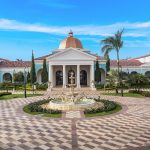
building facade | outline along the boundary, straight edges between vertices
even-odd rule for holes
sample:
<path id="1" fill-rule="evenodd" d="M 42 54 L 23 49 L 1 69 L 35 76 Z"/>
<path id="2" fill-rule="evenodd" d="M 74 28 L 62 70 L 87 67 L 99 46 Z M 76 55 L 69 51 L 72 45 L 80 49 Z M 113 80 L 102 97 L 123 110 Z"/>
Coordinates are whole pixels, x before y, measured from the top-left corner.
<path id="1" fill-rule="evenodd" d="M 95 65 L 97 60 L 99 61 L 99 65 L 101 72 L 101 84 L 105 84 L 106 68 L 106 60 L 102 57 L 98 56 L 94 54 L 91 54 L 89 50 L 83 48 L 81 41 L 73 36 L 73 32 L 69 32 L 68 37 L 61 41 L 58 49 L 55 49 L 51 54 L 37 58 L 35 60 L 35 66 L 36 70 L 37 80 L 38 83 L 42 83 L 41 81 L 41 77 L 43 62 L 44 59 L 46 59 L 48 72 L 49 82 L 50 82 L 52 87 L 60 87 L 67 88 L 70 83 L 70 77 L 71 73 L 73 73 L 74 79 L 74 84 L 75 84 L 77 88 L 84 87 L 92 87 L 95 77 Z M 0 82 L 5 82 L 3 81 L 10 79 L 13 83 L 13 74 L 20 71 L 24 72 L 24 68 L 30 71 L 31 62 L 23 61 L 17 61 L 1 60 L 0 65 Z"/>
<path id="2" fill-rule="evenodd" d="M 90 53 L 90 51 L 84 48 L 80 40 L 76 38 L 73 36 L 73 32 L 69 32 L 68 37 L 64 39 L 60 42 L 59 48 L 54 50 L 52 53 L 38 58 L 35 58 L 35 64 L 37 80 L 37 83 L 41 84 L 42 83 L 41 76 L 43 64 L 43 60 L 46 59 L 47 65 L 48 75 L 48 79 L 51 84 L 52 87 L 60 87 L 67 88 L 70 83 L 70 79 L 71 73 L 73 73 L 74 79 L 74 84 L 75 84 L 77 88 L 84 87 L 92 87 L 93 82 L 95 78 L 96 61 L 99 61 L 99 66 L 101 73 L 100 80 L 100 84 L 104 84 L 105 83 L 106 71 L 106 61 L 103 57 Z M 30 71 L 31 67 L 31 61 L 12 61 L 4 59 L 0 59 L 0 82 L 10 81 L 13 82 L 13 75 L 18 72 Z M 140 73 L 147 76 L 150 80 L 150 55 L 146 55 L 140 57 L 129 59 L 124 60 L 120 60 L 120 67 L 124 72 L 129 73 Z M 111 60 L 110 63 L 110 68 L 114 70 L 117 69 L 117 61 L 115 60 Z"/>
<path id="3" fill-rule="evenodd" d="M 124 60 L 120 60 L 120 66 L 123 72 L 134 74 L 135 73 L 139 73 L 145 75 L 149 80 L 150 78 L 150 53 L 149 55 L 145 55 L 140 57 L 129 59 Z M 115 60 L 111 60 L 110 65 L 111 69 L 116 70 L 117 68 L 117 61 Z"/>

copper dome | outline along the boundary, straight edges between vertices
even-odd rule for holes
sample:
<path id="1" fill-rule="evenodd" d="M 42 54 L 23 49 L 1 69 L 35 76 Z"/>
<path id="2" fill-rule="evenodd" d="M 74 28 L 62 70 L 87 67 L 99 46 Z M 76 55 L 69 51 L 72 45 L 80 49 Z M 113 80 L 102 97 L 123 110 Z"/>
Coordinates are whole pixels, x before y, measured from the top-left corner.
<path id="1" fill-rule="evenodd" d="M 79 48 L 83 49 L 83 47 L 81 41 L 78 39 L 73 37 L 73 33 L 74 32 L 70 31 L 67 38 L 66 38 L 60 42 L 59 49 L 63 49 L 72 47 L 73 48 Z"/>

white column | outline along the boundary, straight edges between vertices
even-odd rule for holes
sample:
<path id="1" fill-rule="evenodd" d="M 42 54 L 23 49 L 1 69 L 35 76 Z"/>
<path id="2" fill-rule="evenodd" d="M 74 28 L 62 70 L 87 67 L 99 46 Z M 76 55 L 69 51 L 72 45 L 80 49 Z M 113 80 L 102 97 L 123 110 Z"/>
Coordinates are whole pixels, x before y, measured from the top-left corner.
<path id="1" fill-rule="evenodd" d="M 77 65 L 77 88 L 80 88 L 80 65 Z"/>
<path id="2" fill-rule="evenodd" d="M 66 88 L 66 65 L 63 65 L 63 87 Z"/>
<path id="3" fill-rule="evenodd" d="M 49 65 L 49 82 L 51 82 L 51 86 L 53 87 L 53 66 L 51 65 Z"/>
<path id="4" fill-rule="evenodd" d="M 93 89 L 93 83 L 91 82 L 94 82 L 94 65 L 93 63 L 90 67 L 90 84 Z"/>

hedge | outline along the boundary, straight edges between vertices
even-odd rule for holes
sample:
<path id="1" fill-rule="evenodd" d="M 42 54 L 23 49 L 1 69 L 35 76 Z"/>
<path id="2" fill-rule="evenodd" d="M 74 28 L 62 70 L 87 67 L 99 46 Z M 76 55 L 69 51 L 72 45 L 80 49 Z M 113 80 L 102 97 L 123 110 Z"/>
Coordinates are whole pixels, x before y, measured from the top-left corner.
<path id="1" fill-rule="evenodd" d="M 86 109 L 85 108 L 84 113 L 90 113 L 88 114 L 92 113 L 91 114 L 93 113 L 106 112 L 114 110 L 117 106 L 117 104 L 115 102 L 107 100 L 101 99 L 95 99 L 96 102 L 100 102 L 104 104 L 104 106 L 103 107 L 95 108 Z"/>
<path id="2" fill-rule="evenodd" d="M 42 108 L 41 104 L 42 105 L 48 103 L 53 99 L 49 99 L 47 100 L 43 100 L 36 102 L 31 103 L 28 105 L 27 106 L 30 112 L 41 112 L 51 114 L 58 114 L 62 112 L 59 110 L 55 110 Z"/>
<path id="3" fill-rule="evenodd" d="M 2 92 L 1 94 L 0 92 L 0 97 L 6 95 L 11 95 L 13 93 L 9 92 Z"/>
<path id="4" fill-rule="evenodd" d="M 140 94 L 143 96 L 148 97 L 150 97 L 150 91 L 143 91 L 133 90 L 129 90 L 129 93 Z"/>

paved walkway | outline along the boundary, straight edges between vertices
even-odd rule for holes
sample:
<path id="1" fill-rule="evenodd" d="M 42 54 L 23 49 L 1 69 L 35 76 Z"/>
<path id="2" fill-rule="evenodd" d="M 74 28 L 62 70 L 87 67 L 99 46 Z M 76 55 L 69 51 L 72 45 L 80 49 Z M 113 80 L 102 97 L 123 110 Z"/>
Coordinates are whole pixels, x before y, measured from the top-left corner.
<path id="1" fill-rule="evenodd" d="M 83 114 L 79 111 L 71 112 L 66 112 L 66 118 L 61 119 L 57 119 L 47 118 L 39 116 L 34 116 L 27 114 L 22 111 L 22 107 L 28 103 L 42 99 L 44 97 L 34 97 L 26 99 L 22 98 L 14 100 L 0 101 L 0 149 L 17 150 L 49 150 L 47 149 L 54 150 L 150 150 L 150 99 L 127 98 L 104 96 L 104 98 L 113 100 L 123 104 L 125 109 L 119 113 L 113 115 L 102 117 L 91 118 L 87 119 L 83 118 Z"/>

